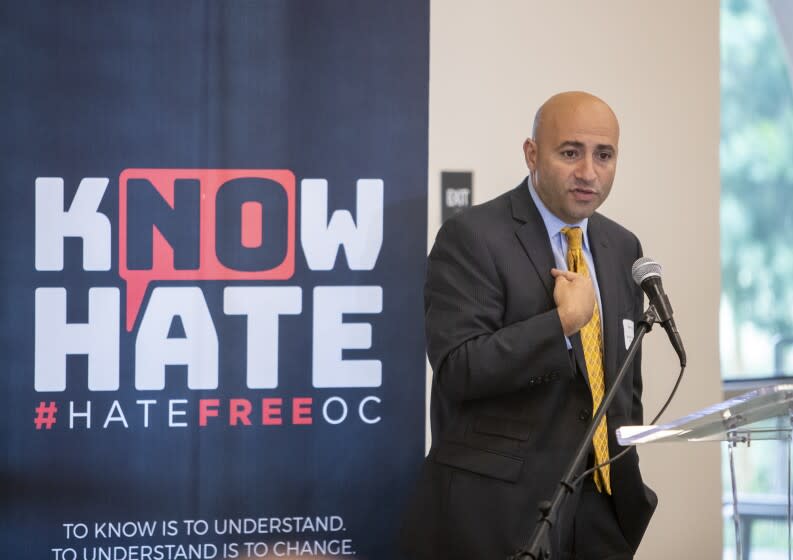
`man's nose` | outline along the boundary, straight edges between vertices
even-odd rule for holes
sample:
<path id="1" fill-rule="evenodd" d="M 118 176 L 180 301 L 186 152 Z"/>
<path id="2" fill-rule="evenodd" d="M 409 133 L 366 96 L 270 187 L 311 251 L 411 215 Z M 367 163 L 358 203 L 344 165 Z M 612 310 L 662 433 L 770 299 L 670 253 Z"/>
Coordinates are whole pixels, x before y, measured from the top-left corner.
<path id="1" fill-rule="evenodd" d="M 597 177 L 595 172 L 594 163 L 591 155 L 587 155 L 581 159 L 576 169 L 576 177 L 579 179 L 588 183 L 594 181 Z"/>

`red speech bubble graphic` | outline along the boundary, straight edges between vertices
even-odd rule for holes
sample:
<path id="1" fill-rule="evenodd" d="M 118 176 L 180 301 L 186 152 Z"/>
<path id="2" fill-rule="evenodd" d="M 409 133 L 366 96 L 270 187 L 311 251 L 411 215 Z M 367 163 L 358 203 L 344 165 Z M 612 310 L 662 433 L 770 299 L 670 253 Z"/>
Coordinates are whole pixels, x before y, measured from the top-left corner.
<path id="1" fill-rule="evenodd" d="M 289 170 L 212 169 L 124 169 L 119 177 L 119 274 L 127 283 L 126 308 L 126 330 L 132 331 L 149 284 L 153 281 L 236 280 L 286 280 L 294 275 L 296 215 L 295 175 Z M 245 271 L 228 268 L 218 260 L 215 244 L 217 223 L 216 202 L 217 193 L 224 184 L 232 179 L 265 179 L 276 182 L 284 189 L 287 200 L 287 245 L 284 259 L 274 267 L 265 270 Z M 144 270 L 129 269 L 127 259 L 128 181 L 138 179 L 147 180 L 167 204 L 174 208 L 174 182 L 178 180 L 198 180 L 200 193 L 199 214 L 200 225 L 199 254 L 200 262 L 198 268 L 187 270 L 174 268 L 174 250 L 158 229 L 153 225 L 152 240 L 152 267 Z M 242 245 L 249 247 L 268 241 L 261 238 L 262 212 L 261 205 L 244 203 L 242 213 Z"/>

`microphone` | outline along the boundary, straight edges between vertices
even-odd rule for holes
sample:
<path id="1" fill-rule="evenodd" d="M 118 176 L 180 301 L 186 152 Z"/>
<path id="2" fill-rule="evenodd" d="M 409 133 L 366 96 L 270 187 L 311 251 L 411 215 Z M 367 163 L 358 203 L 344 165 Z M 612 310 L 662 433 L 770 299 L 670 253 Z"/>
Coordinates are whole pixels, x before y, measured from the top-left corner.
<path id="1" fill-rule="evenodd" d="M 682 341 L 672 317 L 673 312 L 669 299 L 664 291 L 661 280 L 662 267 L 650 257 L 641 257 L 635 261 L 632 267 L 632 276 L 637 285 L 641 286 L 655 310 L 659 321 L 666 331 L 670 341 L 679 358 L 681 368 L 686 366 L 686 356 Z"/>

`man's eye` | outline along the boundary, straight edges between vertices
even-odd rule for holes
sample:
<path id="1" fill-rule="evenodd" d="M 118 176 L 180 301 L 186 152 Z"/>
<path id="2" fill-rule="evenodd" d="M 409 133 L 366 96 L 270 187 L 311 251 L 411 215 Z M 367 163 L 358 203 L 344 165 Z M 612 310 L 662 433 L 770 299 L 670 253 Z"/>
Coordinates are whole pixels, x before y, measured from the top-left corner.
<path id="1" fill-rule="evenodd" d="M 613 155 L 609 152 L 601 152 L 598 154 L 598 158 L 602 161 L 607 161 L 611 159 Z"/>
<path id="2" fill-rule="evenodd" d="M 562 153 L 563 157 L 568 158 L 572 158 L 576 157 L 578 151 L 574 150 L 564 150 Z"/>

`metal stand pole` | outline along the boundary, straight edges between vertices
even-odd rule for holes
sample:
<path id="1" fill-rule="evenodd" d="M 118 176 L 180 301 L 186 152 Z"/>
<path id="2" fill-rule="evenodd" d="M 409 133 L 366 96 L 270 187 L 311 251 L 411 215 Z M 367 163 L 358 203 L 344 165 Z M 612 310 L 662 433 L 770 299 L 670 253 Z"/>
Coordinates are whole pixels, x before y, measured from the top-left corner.
<path id="1" fill-rule="evenodd" d="M 740 520 L 738 509 L 737 489 L 733 450 L 737 445 L 740 439 L 735 432 L 728 432 L 727 437 L 727 441 L 729 460 L 732 493 L 733 519 L 735 534 L 736 560 L 742 560 L 743 555 Z"/>
<path id="2" fill-rule="evenodd" d="M 787 542 L 787 554 L 788 560 L 793 560 L 793 535 L 792 531 L 793 517 L 793 506 L 791 502 L 793 490 L 791 479 L 793 475 L 793 467 L 791 463 L 793 462 L 793 447 L 792 443 L 793 437 L 793 430 L 790 430 L 786 439 L 787 455 L 788 460 L 787 463 L 787 533 L 788 537 Z M 789 418 L 793 426 L 793 410 L 791 410 Z"/>

